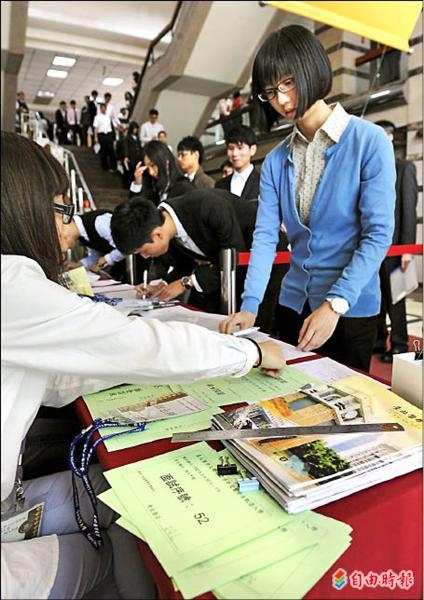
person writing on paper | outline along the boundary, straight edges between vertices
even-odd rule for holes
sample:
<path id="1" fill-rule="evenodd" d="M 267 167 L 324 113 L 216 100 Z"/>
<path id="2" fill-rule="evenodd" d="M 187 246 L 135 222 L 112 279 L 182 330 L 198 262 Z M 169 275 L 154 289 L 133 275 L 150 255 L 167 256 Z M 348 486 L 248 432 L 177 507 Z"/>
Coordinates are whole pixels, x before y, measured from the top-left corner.
<path id="1" fill-rule="evenodd" d="M 259 207 L 250 262 L 240 312 L 228 318 L 221 326 L 224 332 L 231 332 L 236 325 L 244 328 L 252 325 L 267 284 L 282 220 L 285 226 L 292 250 L 290 268 L 282 283 L 277 311 L 277 320 L 281 339 L 306 351 L 313 350 L 368 372 L 375 337 L 380 301 L 378 270 L 390 244 L 393 230 L 395 173 L 393 151 L 383 131 L 373 124 L 346 113 L 340 104 L 329 105 L 323 100 L 331 91 L 332 71 L 326 51 L 315 36 L 303 26 L 290 25 L 270 35 L 259 49 L 254 62 L 252 80 L 255 102 L 270 127 L 276 118 L 282 116 L 294 123 L 293 133 L 267 155 L 261 170 Z"/>
<path id="2" fill-rule="evenodd" d="M 41 404 L 59 407 L 70 403 L 80 395 L 124 383 L 190 382 L 203 378 L 226 375 L 240 377 L 258 364 L 269 374 L 279 374 L 285 365 L 280 347 L 270 342 L 260 345 L 249 340 L 222 335 L 194 325 L 128 318 L 106 304 L 94 303 L 71 292 L 57 283 L 60 278 L 63 232 L 73 215 L 73 206 L 64 204 L 63 197 L 69 185 L 66 173 L 57 161 L 34 142 L 15 134 L 2 132 L 1 274 L 3 291 L 1 300 L 2 342 L 1 448 L 2 452 L 1 487 L 2 525 L 16 517 L 16 487 L 21 446 Z M 116 514 L 99 506 L 100 524 L 104 531 L 104 546 L 96 551 L 79 532 L 75 521 L 70 473 L 63 472 L 23 482 L 26 511 L 43 501 L 44 508 L 39 537 L 18 541 L 2 542 L 2 598 L 80 598 L 91 592 L 95 598 L 96 587 L 113 576 L 118 590 L 111 592 L 113 598 L 155 598 L 155 590 L 151 578 L 140 558 L 133 537 L 112 523 Z M 96 494 L 108 487 L 95 464 L 90 471 Z"/>

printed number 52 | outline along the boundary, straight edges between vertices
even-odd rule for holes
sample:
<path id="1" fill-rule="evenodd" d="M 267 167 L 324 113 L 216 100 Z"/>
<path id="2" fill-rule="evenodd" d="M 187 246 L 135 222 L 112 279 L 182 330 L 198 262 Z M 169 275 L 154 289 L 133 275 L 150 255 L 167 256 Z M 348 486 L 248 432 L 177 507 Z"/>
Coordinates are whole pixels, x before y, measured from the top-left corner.
<path id="1" fill-rule="evenodd" d="M 209 522 L 209 518 L 203 513 L 202 512 L 194 515 L 194 517 L 198 522 L 200 524 Z"/>

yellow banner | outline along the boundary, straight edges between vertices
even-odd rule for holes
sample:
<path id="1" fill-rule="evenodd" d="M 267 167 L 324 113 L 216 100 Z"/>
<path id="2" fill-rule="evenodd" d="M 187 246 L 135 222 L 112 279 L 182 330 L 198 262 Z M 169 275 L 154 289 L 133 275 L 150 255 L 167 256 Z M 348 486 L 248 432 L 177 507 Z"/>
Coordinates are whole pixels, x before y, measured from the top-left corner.
<path id="1" fill-rule="evenodd" d="M 409 39 L 422 9 L 422 1 L 335 1 L 331 2 L 323 1 L 271 1 L 266 4 L 299 15 L 327 25 L 354 33 L 363 37 L 406 52 L 409 50 Z"/>

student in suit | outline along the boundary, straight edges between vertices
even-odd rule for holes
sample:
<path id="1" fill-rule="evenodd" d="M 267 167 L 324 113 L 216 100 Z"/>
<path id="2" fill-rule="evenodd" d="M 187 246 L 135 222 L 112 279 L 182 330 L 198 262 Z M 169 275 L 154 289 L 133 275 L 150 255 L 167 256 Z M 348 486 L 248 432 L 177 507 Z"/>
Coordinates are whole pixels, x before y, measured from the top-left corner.
<path id="1" fill-rule="evenodd" d="M 110 267 L 110 274 L 114 279 L 122 281 L 126 279 L 126 272 L 125 257 L 116 247 L 112 238 L 110 225 L 112 213 L 106 210 L 95 210 L 81 215 L 75 215 L 71 223 L 65 228 L 64 235 L 64 239 L 68 249 L 73 249 L 78 242 L 88 249 L 88 255 L 82 259 L 77 263 L 68 263 L 66 267 L 71 268 L 82 266 L 95 272 L 101 269 Z"/>
<path id="2" fill-rule="evenodd" d="M 206 189 L 213 188 L 215 184 L 214 180 L 203 171 L 202 164 L 204 156 L 204 149 L 202 144 L 198 138 L 194 136 L 186 136 L 177 144 L 177 162 L 180 168 L 189 180 L 192 182 L 195 189 Z"/>
<path id="3" fill-rule="evenodd" d="M 392 239 L 395 195 L 395 169 L 393 151 L 383 131 L 376 125 L 346 113 L 341 105 L 329 106 L 324 100 L 331 90 L 332 72 L 328 56 L 320 42 L 308 29 L 298 25 L 290 25 L 271 34 L 257 51 L 253 67 L 252 84 L 255 99 L 269 126 L 281 115 L 294 122 L 294 132 L 267 155 L 261 169 L 260 199 L 251 258 L 240 312 L 222 323 L 223 332 L 231 332 L 235 326 L 248 327 L 253 326 L 257 309 L 267 285 L 283 218 L 291 246 L 290 268 L 281 287 L 277 317 L 281 339 L 306 351 L 314 350 L 364 371 L 368 371 L 375 339 L 381 297 L 378 272 Z"/>
<path id="4" fill-rule="evenodd" d="M 232 175 L 221 179 L 215 183 L 215 187 L 221 189 L 225 189 L 245 200 L 259 199 L 259 184 L 260 176 L 251 161 L 257 151 L 256 138 L 254 132 L 250 127 L 241 125 L 230 130 L 225 138 L 227 146 L 227 155 L 233 167 L 233 171 Z"/>
<path id="5" fill-rule="evenodd" d="M 393 355 L 408 351 L 408 341 L 405 298 L 394 304 L 392 303 L 390 281 L 390 272 L 399 266 L 404 272 L 413 258 L 411 254 L 403 254 L 402 256 L 385 258 L 380 268 L 380 278 L 382 297 L 381 309 L 378 321 L 377 340 L 374 353 L 382 353 L 381 362 L 393 363 Z M 416 240 L 416 208 L 418 196 L 418 189 L 415 164 L 407 160 L 396 157 L 395 161 L 396 169 L 396 189 L 395 222 L 392 244 L 414 244 Z M 394 141 L 395 125 L 389 121 L 379 121 L 375 123 L 383 128 L 390 142 Z M 386 321 L 386 314 L 389 315 L 391 326 L 390 340 L 391 344 L 390 350 L 386 351 L 387 330 Z"/>
<path id="6" fill-rule="evenodd" d="M 55 115 L 56 131 L 59 145 L 64 145 L 68 143 L 67 135 L 69 130 L 69 127 L 67 117 L 67 106 L 65 101 L 61 101 L 59 104 L 59 108 L 56 110 Z"/>
<path id="7" fill-rule="evenodd" d="M 93 123 L 96 116 L 99 108 L 100 102 L 98 98 L 98 92 L 94 89 L 91 93 L 91 99 L 88 104 L 91 121 L 91 125 L 93 128 Z"/>
<path id="8" fill-rule="evenodd" d="M 122 141 L 124 169 L 124 178 L 126 181 L 128 188 L 134 179 L 135 170 L 138 163 L 142 161 L 143 153 L 141 143 L 139 137 L 139 126 L 137 122 L 133 121 L 129 124 L 128 130 L 125 135 Z"/>
<path id="9" fill-rule="evenodd" d="M 2 525 L 6 516 L 16 517 L 16 484 L 22 443 L 41 405 L 56 407 L 65 406 L 81 395 L 124 383 L 181 383 L 214 376 L 242 376 L 260 362 L 260 352 L 251 340 L 222 335 L 194 325 L 128 318 L 111 307 L 82 298 L 59 285 L 64 230 L 73 217 L 73 206 L 64 204 L 63 196 L 69 185 L 66 173 L 57 161 L 34 142 L 15 134 L 1 132 L 2 201 L 1 205 L 2 351 L 1 441 L 2 459 L 1 485 Z M 98 586 L 111 582 L 110 597 L 152 599 L 156 597 L 152 579 L 139 554 L 134 537 L 114 523 L 117 515 L 100 502 L 98 509 L 104 545 L 96 550 L 84 537 L 76 524 L 70 473 L 66 471 L 31 480 L 23 478 L 24 510 L 31 510 L 38 502 L 45 502 L 39 537 L 13 542 L 2 542 L 2 597 L 7 598 L 82 598 L 88 595 L 97 598 Z M 263 370 L 269 374 L 278 374 L 285 367 L 281 349 L 270 341 L 261 345 Z M 96 495 L 108 487 L 98 464 L 90 468 L 90 476 Z M 91 524 L 88 495 L 84 495 L 78 478 L 82 515 Z"/>
<path id="10" fill-rule="evenodd" d="M 257 209 L 257 202 L 247 203 L 224 190 L 209 189 L 196 191 L 162 202 L 156 209 L 152 202 L 136 197 L 116 207 L 113 214 L 111 224 L 112 235 L 117 248 L 125 253 L 137 253 L 145 258 L 164 256 L 168 256 L 173 267 L 172 271 L 164 277 L 164 282 L 155 286 L 151 286 L 150 292 L 162 300 L 168 300 L 179 296 L 187 290 L 191 290 L 189 303 L 210 312 L 220 312 L 220 250 L 226 248 L 235 248 L 239 251 L 249 251 L 252 241 Z M 237 289 L 242 290 L 245 271 L 237 269 Z M 259 323 L 262 317 L 261 312 L 258 318 Z"/>
<path id="11" fill-rule="evenodd" d="M 132 195 L 140 195 L 153 201 L 156 205 L 169 198 L 181 195 L 194 189 L 192 183 L 183 175 L 178 166 L 175 158 L 166 145 L 159 141 L 150 141 L 144 148 L 143 166 L 141 163 L 137 164 L 135 172 L 134 181 L 131 185 L 130 190 Z"/>

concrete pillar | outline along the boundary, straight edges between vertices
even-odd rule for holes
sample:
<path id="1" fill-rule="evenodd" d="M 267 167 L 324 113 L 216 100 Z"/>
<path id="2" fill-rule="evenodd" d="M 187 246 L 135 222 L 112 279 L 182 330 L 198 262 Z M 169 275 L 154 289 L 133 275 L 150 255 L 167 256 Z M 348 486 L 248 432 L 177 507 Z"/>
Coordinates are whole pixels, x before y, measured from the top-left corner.
<path id="1" fill-rule="evenodd" d="M 18 75 L 25 51 L 25 43 L 27 22 L 28 2 L 16 0 L 14 1 L 1 1 L 1 17 L 2 21 L 1 28 L 1 129 L 8 131 L 14 131 L 15 119 L 15 109 Z"/>

